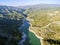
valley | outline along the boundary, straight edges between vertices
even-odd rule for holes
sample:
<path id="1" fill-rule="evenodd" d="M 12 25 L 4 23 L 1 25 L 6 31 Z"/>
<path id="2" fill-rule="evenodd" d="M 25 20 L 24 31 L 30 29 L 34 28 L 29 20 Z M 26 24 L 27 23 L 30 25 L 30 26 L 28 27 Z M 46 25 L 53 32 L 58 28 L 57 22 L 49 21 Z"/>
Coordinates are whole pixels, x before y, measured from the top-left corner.
<path id="1" fill-rule="evenodd" d="M 0 45 L 60 45 L 60 5 L 55 5 L 47 4 L 49 5 L 44 4 L 42 5 L 38 5 L 28 6 L 24 6 L 20 7 L 19 5 L 19 7 L 5 6 L 0 5 Z"/>

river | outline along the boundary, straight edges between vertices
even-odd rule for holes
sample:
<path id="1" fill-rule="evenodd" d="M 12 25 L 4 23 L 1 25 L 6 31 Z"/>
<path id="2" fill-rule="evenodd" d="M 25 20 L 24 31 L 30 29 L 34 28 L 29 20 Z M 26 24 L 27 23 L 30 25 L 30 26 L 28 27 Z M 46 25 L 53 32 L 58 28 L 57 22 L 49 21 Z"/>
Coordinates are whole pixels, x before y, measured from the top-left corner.
<path id="1" fill-rule="evenodd" d="M 19 29 L 22 33 L 23 32 L 22 40 L 19 42 L 21 45 L 40 45 L 40 39 L 39 39 L 34 35 L 35 34 L 29 31 L 29 27 L 30 25 L 28 20 L 24 19 L 24 21 L 22 25 Z"/>

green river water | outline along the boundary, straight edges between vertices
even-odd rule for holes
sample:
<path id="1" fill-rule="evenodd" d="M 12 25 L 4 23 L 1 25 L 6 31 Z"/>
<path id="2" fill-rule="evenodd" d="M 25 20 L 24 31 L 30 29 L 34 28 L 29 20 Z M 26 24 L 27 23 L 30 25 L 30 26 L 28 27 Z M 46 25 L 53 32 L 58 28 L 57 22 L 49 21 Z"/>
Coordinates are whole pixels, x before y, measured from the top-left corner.
<path id="1" fill-rule="evenodd" d="M 29 32 L 29 36 L 31 45 L 41 45 L 40 42 L 40 40 L 31 32 Z"/>
<path id="2" fill-rule="evenodd" d="M 26 41 L 25 41 L 24 45 L 41 45 L 40 43 L 40 39 L 37 38 L 34 34 L 35 33 L 30 32 L 29 29 L 30 25 L 28 21 L 26 20 L 25 19 L 24 25 L 21 30 L 28 36 Z M 29 43 L 30 43 L 31 44 L 29 44 Z"/>

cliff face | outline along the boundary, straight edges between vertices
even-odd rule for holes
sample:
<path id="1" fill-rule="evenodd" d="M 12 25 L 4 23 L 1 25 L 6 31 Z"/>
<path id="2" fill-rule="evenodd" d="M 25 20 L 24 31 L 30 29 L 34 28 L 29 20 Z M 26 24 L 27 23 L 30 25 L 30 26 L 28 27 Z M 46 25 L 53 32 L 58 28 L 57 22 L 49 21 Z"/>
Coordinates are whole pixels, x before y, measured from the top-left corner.
<path id="1" fill-rule="evenodd" d="M 30 31 L 36 34 L 34 35 L 37 35 L 38 39 L 39 37 L 41 41 L 42 40 L 41 44 L 44 45 L 60 45 L 60 12 L 58 11 L 54 11 L 54 14 L 52 11 L 51 13 L 45 12 L 41 12 L 40 10 L 41 13 L 36 14 L 36 11 L 35 14 L 37 15 L 31 16 L 31 15 L 35 13 L 31 13 L 30 16 L 29 18 L 28 16 L 30 23 Z"/>

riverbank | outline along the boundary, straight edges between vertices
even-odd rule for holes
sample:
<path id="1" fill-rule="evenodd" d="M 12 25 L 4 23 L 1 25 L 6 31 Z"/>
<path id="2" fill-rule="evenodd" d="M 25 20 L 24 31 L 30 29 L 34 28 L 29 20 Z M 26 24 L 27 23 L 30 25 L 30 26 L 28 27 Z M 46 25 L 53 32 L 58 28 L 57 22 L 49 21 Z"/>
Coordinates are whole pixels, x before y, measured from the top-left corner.
<path id="1" fill-rule="evenodd" d="M 17 44 L 25 45 L 22 43 L 24 43 L 27 36 L 26 35 L 24 32 L 22 32 L 23 36 L 22 34 L 22 40 Z"/>
<path id="2" fill-rule="evenodd" d="M 43 38 L 37 35 L 34 31 L 30 29 L 30 28 L 29 26 L 29 31 L 35 34 L 35 35 L 39 40 L 40 38 L 41 45 L 43 45 Z"/>
<path id="3" fill-rule="evenodd" d="M 32 39 L 30 41 L 32 45 L 40 45 L 40 41 L 39 38 L 38 39 L 36 34 L 33 34 L 34 33 L 29 30 L 30 27 L 29 25 L 30 25 L 29 20 L 25 19 L 23 24 L 21 25 L 21 27 L 17 28 L 23 32 L 24 32 L 22 36 L 22 40 L 19 42 L 19 44 L 23 45 L 27 37 L 27 36 L 29 36 L 29 39 Z M 38 41 L 35 43 L 35 41 Z M 34 40 L 36 40 L 34 41 Z M 28 35 L 29 34 L 29 35 Z M 33 38 L 32 37 L 33 37 Z M 42 42 L 42 41 L 41 41 Z M 26 45 L 27 45 L 27 44 Z"/>
<path id="4" fill-rule="evenodd" d="M 34 31 L 30 29 L 30 28 L 29 26 L 29 31 L 33 33 L 34 33 L 35 36 L 39 39 L 40 39 L 41 45 L 43 45 L 43 38 L 37 35 Z M 33 21 L 34 21 L 34 20 L 27 18 L 25 19 L 29 21 Z M 30 22 L 29 22 L 30 26 L 32 26 Z"/>
<path id="5" fill-rule="evenodd" d="M 24 45 L 25 39 L 26 41 L 27 36 L 23 31 L 22 33 L 22 40 L 21 40 L 17 43 L 20 45 Z M 23 20 L 23 24 L 18 28 L 21 32 L 21 28 L 23 28 L 25 26 L 24 21 L 26 20 Z"/>

